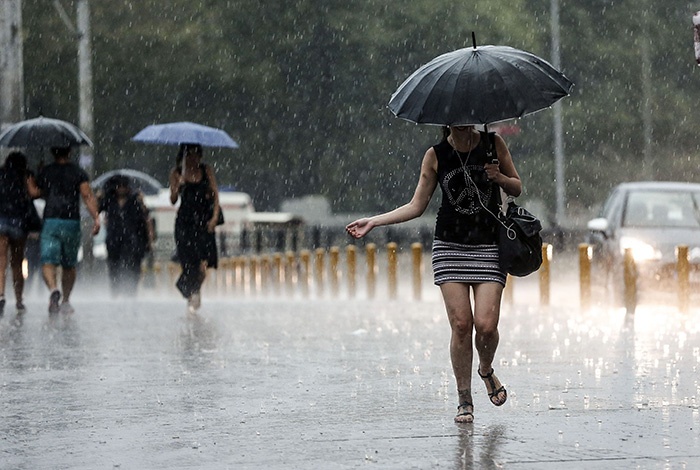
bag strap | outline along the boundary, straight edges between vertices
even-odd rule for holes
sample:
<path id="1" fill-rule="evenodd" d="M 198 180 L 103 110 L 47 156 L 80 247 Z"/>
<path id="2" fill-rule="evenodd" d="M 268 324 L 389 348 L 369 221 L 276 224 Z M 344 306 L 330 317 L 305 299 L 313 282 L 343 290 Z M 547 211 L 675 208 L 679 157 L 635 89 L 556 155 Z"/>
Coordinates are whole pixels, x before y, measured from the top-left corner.
<path id="1" fill-rule="evenodd" d="M 486 153 L 487 157 L 490 161 L 490 163 L 497 163 L 498 159 L 495 143 L 495 132 L 482 131 L 481 133 L 483 139 L 485 136 L 487 143 L 487 148 Z"/>
<path id="2" fill-rule="evenodd" d="M 492 212 L 483 202 L 479 194 L 478 188 L 465 168 L 464 170 L 465 176 L 474 187 L 476 191 L 477 198 L 482 208 L 494 218 L 501 225 L 506 229 L 506 234 L 509 239 L 514 240 L 517 235 L 512 223 L 509 225 L 504 222 L 502 218 Z M 481 136 L 487 138 L 487 158 L 493 163 L 499 163 L 495 143 L 495 132 L 481 132 Z M 515 200 L 512 196 L 508 196 L 506 201 L 508 205 Z M 501 188 L 495 183 L 493 183 L 496 190 L 499 195 L 501 194 Z"/>

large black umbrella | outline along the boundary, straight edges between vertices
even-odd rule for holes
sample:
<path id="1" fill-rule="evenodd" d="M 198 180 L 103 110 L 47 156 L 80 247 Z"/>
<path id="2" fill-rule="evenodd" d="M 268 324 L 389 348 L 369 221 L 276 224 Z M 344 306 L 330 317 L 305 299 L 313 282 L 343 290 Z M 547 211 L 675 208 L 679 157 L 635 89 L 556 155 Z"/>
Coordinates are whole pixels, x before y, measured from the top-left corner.
<path id="1" fill-rule="evenodd" d="M 528 52 L 506 46 L 477 46 L 474 39 L 474 46 L 443 54 L 421 67 L 405 80 L 392 96 L 389 105 L 390 110 L 398 117 L 417 123 L 439 125 L 454 125 L 487 124 L 520 117 L 548 107 L 571 92 L 573 83 L 542 58 Z"/>
<path id="2" fill-rule="evenodd" d="M 41 117 L 27 120 L 16 123 L 10 126 L 0 134 L 0 146 L 9 147 L 66 147 L 78 145 L 85 145 L 92 146 L 92 143 L 85 133 L 76 126 L 63 120 Z"/>

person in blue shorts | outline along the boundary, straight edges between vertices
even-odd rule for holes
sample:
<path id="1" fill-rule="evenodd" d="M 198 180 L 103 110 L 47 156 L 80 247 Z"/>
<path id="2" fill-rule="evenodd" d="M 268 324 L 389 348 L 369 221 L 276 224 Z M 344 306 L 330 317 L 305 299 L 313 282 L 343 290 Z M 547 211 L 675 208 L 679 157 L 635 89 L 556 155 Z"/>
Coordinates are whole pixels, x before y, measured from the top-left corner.
<path id="1" fill-rule="evenodd" d="M 41 191 L 41 196 L 45 201 L 44 222 L 40 238 L 42 273 L 50 294 L 48 312 L 53 315 L 59 312 L 70 313 L 74 311 L 69 301 L 76 279 L 76 268 L 81 240 L 80 197 L 84 202 L 94 222 L 91 235 L 99 234 L 100 226 L 97 201 L 90 186 L 87 173 L 70 160 L 71 147 L 55 147 L 50 150 L 54 156 L 54 162 L 45 166 L 39 173 L 37 183 Z M 58 289 L 57 272 L 59 266 L 62 270 L 61 279 L 61 290 Z"/>

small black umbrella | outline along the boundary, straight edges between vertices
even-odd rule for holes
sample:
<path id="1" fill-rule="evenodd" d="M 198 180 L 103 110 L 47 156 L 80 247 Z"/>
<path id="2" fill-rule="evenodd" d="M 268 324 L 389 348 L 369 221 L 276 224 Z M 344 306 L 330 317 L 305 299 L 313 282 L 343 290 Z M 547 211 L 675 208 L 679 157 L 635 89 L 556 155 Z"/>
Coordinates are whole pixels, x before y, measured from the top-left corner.
<path id="1" fill-rule="evenodd" d="M 477 46 L 473 35 L 474 47 L 461 49 L 441 55 L 417 70 L 394 92 L 389 103 L 390 110 L 398 117 L 420 124 L 452 125 L 487 124 L 520 117 L 548 107 L 571 92 L 573 83 L 542 58 L 528 52 L 506 46 Z"/>
<path id="2" fill-rule="evenodd" d="M 0 134 L 0 146 L 9 147 L 67 147 L 77 145 L 85 145 L 92 146 L 90 139 L 77 126 L 62 120 L 42 117 L 27 120 L 16 123 L 10 126 Z"/>

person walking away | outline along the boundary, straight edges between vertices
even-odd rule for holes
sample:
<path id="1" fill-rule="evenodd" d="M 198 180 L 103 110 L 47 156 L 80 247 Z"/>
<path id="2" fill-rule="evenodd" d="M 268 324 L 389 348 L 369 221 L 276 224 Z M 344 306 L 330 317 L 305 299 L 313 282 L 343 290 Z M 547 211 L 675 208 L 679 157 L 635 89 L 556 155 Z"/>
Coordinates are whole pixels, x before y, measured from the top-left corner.
<path id="1" fill-rule="evenodd" d="M 521 193 L 522 184 L 504 140 L 498 134 L 493 137 L 498 160 L 493 162 L 488 159 L 488 137 L 471 126 L 451 126 L 443 128 L 443 140 L 426 151 L 422 161 L 419 180 L 411 201 L 389 212 L 353 221 L 345 228 L 354 239 L 364 237 L 375 227 L 408 221 L 423 214 L 438 184 L 442 191 L 442 202 L 437 215 L 433 246 L 432 263 L 435 284 L 440 287 L 451 329 L 450 354 L 458 392 L 458 405 L 455 423 L 473 423 L 474 413 L 471 384 L 473 352 L 475 346 L 479 361 L 477 372 L 484 382 L 490 401 L 497 406 L 503 405 L 507 398 L 506 390 L 494 373 L 492 366 L 499 341 L 498 325 L 502 292 L 507 274 L 500 269 L 497 243 L 498 223 L 494 216 L 499 209 L 502 189 L 508 195 L 517 196 Z"/>
<path id="2" fill-rule="evenodd" d="M 42 197 L 45 201 L 44 221 L 40 239 L 42 270 L 44 280 L 50 292 L 48 311 L 51 315 L 59 312 L 72 313 L 74 310 L 70 303 L 70 296 L 76 283 L 78 254 L 81 240 L 80 215 L 80 199 L 82 199 L 93 221 L 92 235 L 99 233 L 100 227 L 97 202 L 90 186 L 87 173 L 71 161 L 71 147 L 55 147 L 51 149 L 55 161 L 43 167 L 38 176 L 37 181 Z M 58 289 L 57 276 L 57 269 L 61 267 L 61 290 Z"/>
<path id="3" fill-rule="evenodd" d="M 0 172 L 0 316 L 4 313 L 6 303 L 5 290 L 8 259 L 11 268 L 17 313 L 21 314 L 27 311 L 23 302 L 24 282 L 22 266 L 29 225 L 29 215 L 33 204 L 32 199 L 38 196 L 39 192 L 33 176 L 28 170 L 26 156 L 19 152 L 13 152 L 8 155 Z"/>
<path id="4" fill-rule="evenodd" d="M 176 287 L 188 301 L 188 308 L 191 313 L 197 312 L 201 304 L 201 286 L 206 276 L 206 268 L 217 268 L 218 257 L 215 234 L 215 229 L 219 219 L 220 211 L 217 182 L 212 167 L 202 163 L 202 146 L 195 144 L 182 144 L 178 155 L 176 167 L 171 170 L 169 180 L 171 204 L 175 205 L 180 200 L 175 223 L 176 256 L 182 268 L 182 272 L 176 283 Z"/>
<path id="5" fill-rule="evenodd" d="M 153 235 L 150 228 L 148 211 L 143 202 L 141 195 L 130 187 L 128 177 L 121 175 L 115 175 L 106 182 L 104 194 L 99 201 L 99 211 L 105 215 L 107 262 L 112 295 L 116 297 L 122 294 L 132 295 L 136 293 L 141 273 L 141 264 L 144 257 L 150 249 Z"/>
<path id="6" fill-rule="evenodd" d="M 25 258 L 27 265 L 25 283 L 25 290 L 30 293 L 41 274 L 40 237 L 42 226 L 42 218 L 44 203 L 43 199 L 34 199 L 33 204 L 35 213 L 38 218 L 39 224 L 32 227 L 28 227 L 28 231 L 25 249 Z"/>

